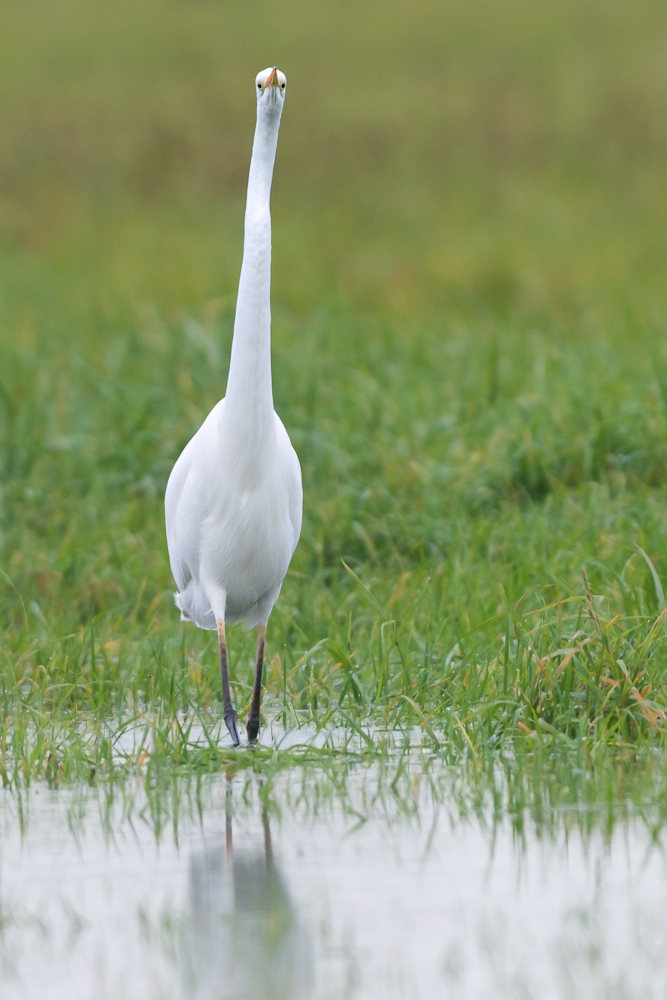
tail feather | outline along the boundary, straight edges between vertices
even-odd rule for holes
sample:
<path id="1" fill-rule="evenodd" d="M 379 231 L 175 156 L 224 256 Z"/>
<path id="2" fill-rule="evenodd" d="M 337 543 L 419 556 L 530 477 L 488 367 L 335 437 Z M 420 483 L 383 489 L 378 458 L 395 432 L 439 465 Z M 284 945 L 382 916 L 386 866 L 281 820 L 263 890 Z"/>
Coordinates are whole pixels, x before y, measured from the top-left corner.
<path id="1" fill-rule="evenodd" d="M 192 619 L 183 606 L 182 595 L 177 591 L 174 595 L 175 604 L 179 609 L 181 613 L 181 621 L 191 621 Z"/>

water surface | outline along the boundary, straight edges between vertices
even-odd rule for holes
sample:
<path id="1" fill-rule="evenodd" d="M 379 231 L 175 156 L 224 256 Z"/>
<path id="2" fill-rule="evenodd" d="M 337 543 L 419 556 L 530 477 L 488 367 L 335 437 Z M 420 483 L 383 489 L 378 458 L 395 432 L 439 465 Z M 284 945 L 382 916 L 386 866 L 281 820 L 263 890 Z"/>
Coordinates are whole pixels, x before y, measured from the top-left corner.
<path id="1" fill-rule="evenodd" d="M 661 826 L 650 810 L 613 819 L 585 809 L 554 805 L 543 819 L 488 808 L 472 794 L 466 804 L 447 772 L 428 781 L 408 766 L 393 783 L 369 767 L 348 773 L 345 794 L 340 796 L 316 776 L 284 774 L 267 789 L 260 776 L 216 777 L 198 787 L 176 784 L 148 795 L 141 782 L 118 790 L 33 791 L 23 800 L 6 793 L 0 803 L 0 990 L 5 1000 L 176 998 L 314 998 L 523 998 L 655 998 L 667 996 L 667 866 Z"/>

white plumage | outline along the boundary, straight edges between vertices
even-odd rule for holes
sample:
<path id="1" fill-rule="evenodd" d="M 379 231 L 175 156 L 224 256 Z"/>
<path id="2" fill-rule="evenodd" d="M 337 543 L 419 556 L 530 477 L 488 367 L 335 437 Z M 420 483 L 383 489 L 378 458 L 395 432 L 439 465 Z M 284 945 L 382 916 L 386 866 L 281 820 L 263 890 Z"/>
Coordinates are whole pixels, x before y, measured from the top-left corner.
<path id="1" fill-rule="evenodd" d="M 167 539 L 171 566 L 179 590 L 175 598 L 183 619 L 193 621 L 202 629 L 218 629 L 226 721 L 234 742 L 239 743 L 235 712 L 230 704 L 224 623 L 244 620 L 248 628 L 259 625 L 255 690 L 248 726 L 249 740 L 257 737 L 265 629 L 300 535 L 302 511 L 301 468 L 284 426 L 273 408 L 270 343 L 270 291 L 271 245 L 270 191 L 286 83 L 285 76 L 274 67 L 257 75 L 257 121 L 250 168 L 245 221 L 245 238 L 226 397 L 215 406 L 177 460 L 169 479 L 165 499 Z"/>
<path id="2" fill-rule="evenodd" d="M 216 614 L 230 624 L 243 619 L 248 628 L 267 624 L 300 534 L 302 497 L 300 467 L 285 428 L 275 412 L 264 446 L 258 452 L 258 469 L 245 460 L 251 456 L 239 453 L 244 437 L 238 433 L 233 415 L 224 398 L 216 405 L 178 459 L 169 480 L 166 497 L 167 535 L 172 570 L 180 591 L 174 597 L 184 620 L 192 620 L 202 629 L 218 629 Z"/>

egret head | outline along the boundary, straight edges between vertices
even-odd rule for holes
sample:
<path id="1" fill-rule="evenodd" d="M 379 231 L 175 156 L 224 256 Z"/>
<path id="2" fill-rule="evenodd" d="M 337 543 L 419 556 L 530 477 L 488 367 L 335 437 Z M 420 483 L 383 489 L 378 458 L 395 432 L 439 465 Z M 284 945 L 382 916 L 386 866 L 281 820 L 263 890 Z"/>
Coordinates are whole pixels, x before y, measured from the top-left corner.
<path id="1" fill-rule="evenodd" d="M 286 90 L 286 76 L 275 67 L 270 67 L 258 73 L 255 83 L 258 105 L 258 111 L 265 110 L 269 112 L 282 111 Z"/>

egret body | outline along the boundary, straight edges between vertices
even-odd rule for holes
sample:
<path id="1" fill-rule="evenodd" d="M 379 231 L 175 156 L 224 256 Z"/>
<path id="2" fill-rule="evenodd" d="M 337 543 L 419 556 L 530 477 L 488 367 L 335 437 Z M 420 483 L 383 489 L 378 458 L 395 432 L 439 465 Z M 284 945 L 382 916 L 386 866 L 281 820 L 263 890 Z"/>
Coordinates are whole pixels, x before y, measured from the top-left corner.
<path id="1" fill-rule="evenodd" d="M 170 475 L 165 496 L 167 540 L 172 571 L 178 587 L 175 599 L 183 620 L 194 621 L 199 628 L 218 631 L 225 721 L 235 746 L 239 743 L 236 714 L 231 699 L 228 674 L 225 624 L 244 620 L 247 628 L 258 626 L 257 656 L 252 703 L 247 725 L 248 740 L 258 738 L 265 630 L 300 534 L 302 514 L 301 468 L 286 431 L 273 406 L 270 343 L 270 292 L 271 246 L 270 192 L 287 78 L 274 67 L 261 72 L 256 78 L 257 118 L 249 176 L 245 221 L 245 237 L 226 396 L 217 403 L 179 457 Z"/>

